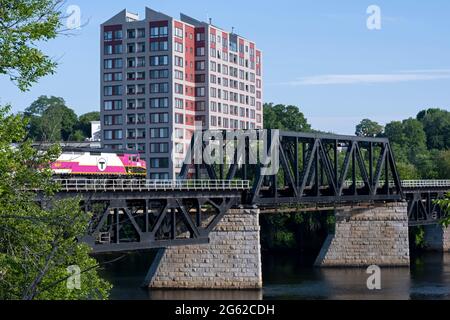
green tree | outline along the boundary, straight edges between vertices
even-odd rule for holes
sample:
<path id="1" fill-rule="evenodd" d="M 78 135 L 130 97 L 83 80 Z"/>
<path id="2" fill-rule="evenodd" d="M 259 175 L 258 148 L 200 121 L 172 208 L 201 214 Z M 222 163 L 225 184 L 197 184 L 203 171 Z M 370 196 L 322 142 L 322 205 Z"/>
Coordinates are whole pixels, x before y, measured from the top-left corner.
<path id="1" fill-rule="evenodd" d="M 437 203 L 445 214 L 447 216 L 443 219 L 442 223 L 444 227 L 449 227 L 450 225 L 450 193 L 447 193 L 444 199 L 436 201 Z"/>
<path id="2" fill-rule="evenodd" d="M 441 151 L 437 157 L 436 163 L 437 165 L 437 174 L 439 179 L 450 179 L 450 150 L 443 150 L 445 151 Z"/>
<path id="3" fill-rule="evenodd" d="M 90 217 L 81 211 L 78 199 L 56 200 L 51 196 L 58 187 L 52 182 L 49 164 L 59 155 L 59 147 L 54 147 L 46 152 L 40 152 L 33 148 L 30 141 L 26 139 L 26 124 L 22 117 L 9 115 L 9 108 L 0 108 L 0 279 L 0 299 L 104 299 L 108 297 L 110 285 L 99 277 L 96 270 L 97 262 L 89 256 L 90 248 L 86 245 L 76 241 L 86 233 Z M 77 265 L 84 272 L 81 276 L 81 290 L 68 290 L 66 280 L 71 275 L 66 268 Z M 32 190 L 40 190 L 45 209 L 36 202 L 38 194 Z"/>
<path id="4" fill-rule="evenodd" d="M 389 138 L 394 150 L 398 162 L 402 162 L 407 166 L 413 165 L 421 175 L 424 173 L 426 178 L 432 178 L 427 175 L 435 175 L 435 171 L 433 168 L 433 163 L 430 162 L 430 154 L 427 149 L 426 142 L 427 138 L 421 122 L 416 119 L 410 118 L 401 122 L 395 121 L 387 124 L 382 135 Z"/>
<path id="5" fill-rule="evenodd" d="M 383 127 L 379 124 L 369 119 L 363 119 L 356 127 L 356 135 L 362 137 L 375 137 L 379 135 L 383 132 Z"/>
<path id="6" fill-rule="evenodd" d="M 0 0 L 0 74 L 8 75 L 12 81 L 14 81 L 21 90 L 26 90 L 40 78 L 53 73 L 56 67 L 56 63 L 35 46 L 37 43 L 55 38 L 61 25 L 61 21 L 62 13 L 60 9 L 63 1 L 59 0 Z"/>
<path id="7" fill-rule="evenodd" d="M 404 140 L 405 140 L 402 122 L 398 121 L 394 121 L 389 123 L 385 126 L 384 136 L 388 137 L 391 143 L 391 144 L 395 144 L 399 145 L 403 144 Z"/>
<path id="8" fill-rule="evenodd" d="M 75 128 L 81 132 L 84 138 L 89 138 L 91 135 L 91 122 L 94 121 L 100 121 L 100 112 L 91 112 L 80 116 L 77 124 Z"/>
<path id="9" fill-rule="evenodd" d="M 31 138 L 41 141 L 52 142 L 73 140 L 74 138 L 75 128 L 78 122 L 78 117 L 72 109 L 66 106 L 66 102 L 63 98 L 51 96 L 52 97 L 41 96 L 28 107 L 25 111 L 25 116 L 30 118 L 29 127 L 29 131 Z"/>
<path id="10" fill-rule="evenodd" d="M 273 103 L 265 103 L 264 106 L 264 129 L 276 129 L 289 131 L 302 132 L 306 132 L 311 131 L 311 127 L 308 123 L 303 113 L 299 109 L 298 107 L 291 105 L 286 106 L 281 104 L 274 105 Z"/>
<path id="11" fill-rule="evenodd" d="M 439 109 L 427 109 L 429 110 L 422 111 L 417 115 L 417 119 L 423 124 L 424 130 L 426 134 L 427 140 L 427 145 L 428 149 L 432 149 L 443 150 L 450 149 L 450 112 L 445 110 Z"/>

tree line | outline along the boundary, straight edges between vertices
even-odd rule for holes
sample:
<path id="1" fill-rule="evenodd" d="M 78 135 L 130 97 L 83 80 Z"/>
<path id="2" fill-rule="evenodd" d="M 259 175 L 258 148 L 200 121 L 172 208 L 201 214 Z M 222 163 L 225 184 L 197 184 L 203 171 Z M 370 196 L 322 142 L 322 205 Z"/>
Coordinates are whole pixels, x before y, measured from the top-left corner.
<path id="1" fill-rule="evenodd" d="M 414 118 L 409 118 L 402 121 L 394 121 L 390 122 L 384 127 L 376 122 L 369 119 L 364 119 L 356 126 L 356 135 L 370 137 L 385 137 L 389 138 L 391 144 L 395 155 L 398 169 L 401 179 L 405 180 L 416 179 L 450 179 L 450 112 L 446 110 L 437 108 L 431 108 L 422 111 Z"/>
<path id="2" fill-rule="evenodd" d="M 35 141 L 46 142 L 57 142 L 61 141 L 70 142 L 81 142 L 91 137 L 91 121 L 100 121 L 100 112 L 95 111 L 84 114 L 78 117 L 74 110 L 68 107 L 64 99 L 60 97 L 50 96 L 41 96 L 30 105 L 26 108 L 22 115 L 28 123 L 27 128 L 27 133 L 29 138 Z"/>

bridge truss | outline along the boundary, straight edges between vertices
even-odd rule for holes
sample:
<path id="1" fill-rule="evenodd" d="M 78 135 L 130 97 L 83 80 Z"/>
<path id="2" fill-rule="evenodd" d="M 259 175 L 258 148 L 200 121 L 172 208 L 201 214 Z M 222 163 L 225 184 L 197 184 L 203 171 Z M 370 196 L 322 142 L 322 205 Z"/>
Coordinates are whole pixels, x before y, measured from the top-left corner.
<path id="1" fill-rule="evenodd" d="M 125 251 L 166 247 L 170 246 L 208 243 L 210 233 L 222 219 L 229 209 L 240 204 L 242 192 L 248 188 L 248 181 L 157 181 L 135 180 L 104 180 L 87 179 L 83 180 L 57 180 L 62 190 L 55 196 L 61 199 L 79 197 L 84 210 L 93 215 L 89 226 L 87 235 L 81 240 L 92 247 L 94 253 Z"/>
<path id="2" fill-rule="evenodd" d="M 261 131 L 256 131 L 256 144 L 254 132 L 243 131 L 238 133 L 241 138 L 229 139 L 226 131 L 219 131 L 213 134 L 214 138 L 201 144 L 203 154 L 213 144 L 220 140 L 222 147 L 220 154 L 222 164 L 196 164 L 194 159 L 196 145 L 193 139 L 187 165 L 183 166 L 180 176 L 183 180 L 189 177 L 232 180 L 238 179 L 251 180 L 252 189 L 246 194 L 244 203 L 262 206 L 274 206 L 304 203 L 337 203 L 383 201 L 399 201 L 403 198 L 401 183 L 399 178 L 393 153 L 388 139 L 344 136 L 325 134 L 282 132 L 277 136 L 275 131 L 269 131 L 266 135 Z M 261 147 L 266 154 L 273 154 L 273 160 L 279 164 L 279 170 L 273 173 L 267 174 L 264 166 L 260 162 L 252 164 L 250 159 L 260 152 Z M 235 150 L 230 158 L 229 149 Z M 362 181 L 362 185 L 357 184 Z"/>

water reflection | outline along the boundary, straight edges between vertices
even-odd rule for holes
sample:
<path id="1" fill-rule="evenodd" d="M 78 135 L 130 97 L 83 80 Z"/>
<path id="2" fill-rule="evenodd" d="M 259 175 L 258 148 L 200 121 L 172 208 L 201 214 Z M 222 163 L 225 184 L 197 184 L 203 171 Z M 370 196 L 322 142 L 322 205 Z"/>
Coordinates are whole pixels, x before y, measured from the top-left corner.
<path id="1" fill-rule="evenodd" d="M 333 269 L 321 269 L 311 267 L 314 260 L 314 256 L 306 256 L 302 254 L 273 255 L 267 254 L 263 255 L 263 271 L 264 287 L 263 291 L 179 290 L 147 290 L 140 287 L 152 260 L 152 253 L 146 253 L 133 254 L 112 266 L 106 266 L 102 274 L 113 283 L 112 299 L 142 299 L 165 300 L 249 300 L 272 299 L 337 299 L 341 300 L 384 299 L 404 300 L 409 299 L 443 299 L 450 300 L 450 254 L 429 253 L 419 256 L 413 257 L 411 268 L 382 268 L 382 291 L 371 291 L 367 289 L 366 283 L 369 276 L 364 269 L 347 268 Z"/>

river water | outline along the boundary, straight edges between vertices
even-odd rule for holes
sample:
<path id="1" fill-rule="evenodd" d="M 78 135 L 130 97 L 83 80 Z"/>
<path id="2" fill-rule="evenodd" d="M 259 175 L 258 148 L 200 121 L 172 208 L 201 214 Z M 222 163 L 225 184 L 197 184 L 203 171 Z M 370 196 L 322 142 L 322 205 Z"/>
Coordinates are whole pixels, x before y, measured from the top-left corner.
<path id="1" fill-rule="evenodd" d="M 153 252 L 141 252 L 127 255 L 120 261 L 105 266 L 101 273 L 106 278 L 114 285 L 110 299 L 137 299 L 200 300 L 204 299 L 233 300 L 285 299 L 290 300 L 335 299 L 339 300 L 382 299 L 407 300 L 412 299 L 441 299 L 450 300 L 450 254 L 426 253 L 412 257 L 411 268 L 383 268 L 381 275 L 381 290 L 373 291 L 368 290 L 366 284 L 368 276 L 365 269 L 350 268 L 330 269 L 321 269 L 312 267 L 313 257 L 293 252 L 286 254 L 263 254 L 263 276 L 264 286 L 263 290 L 253 291 L 223 291 L 181 290 L 147 290 L 140 287 L 153 258 Z M 100 258 L 104 261 L 116 258 L 113 256 Z"/>

